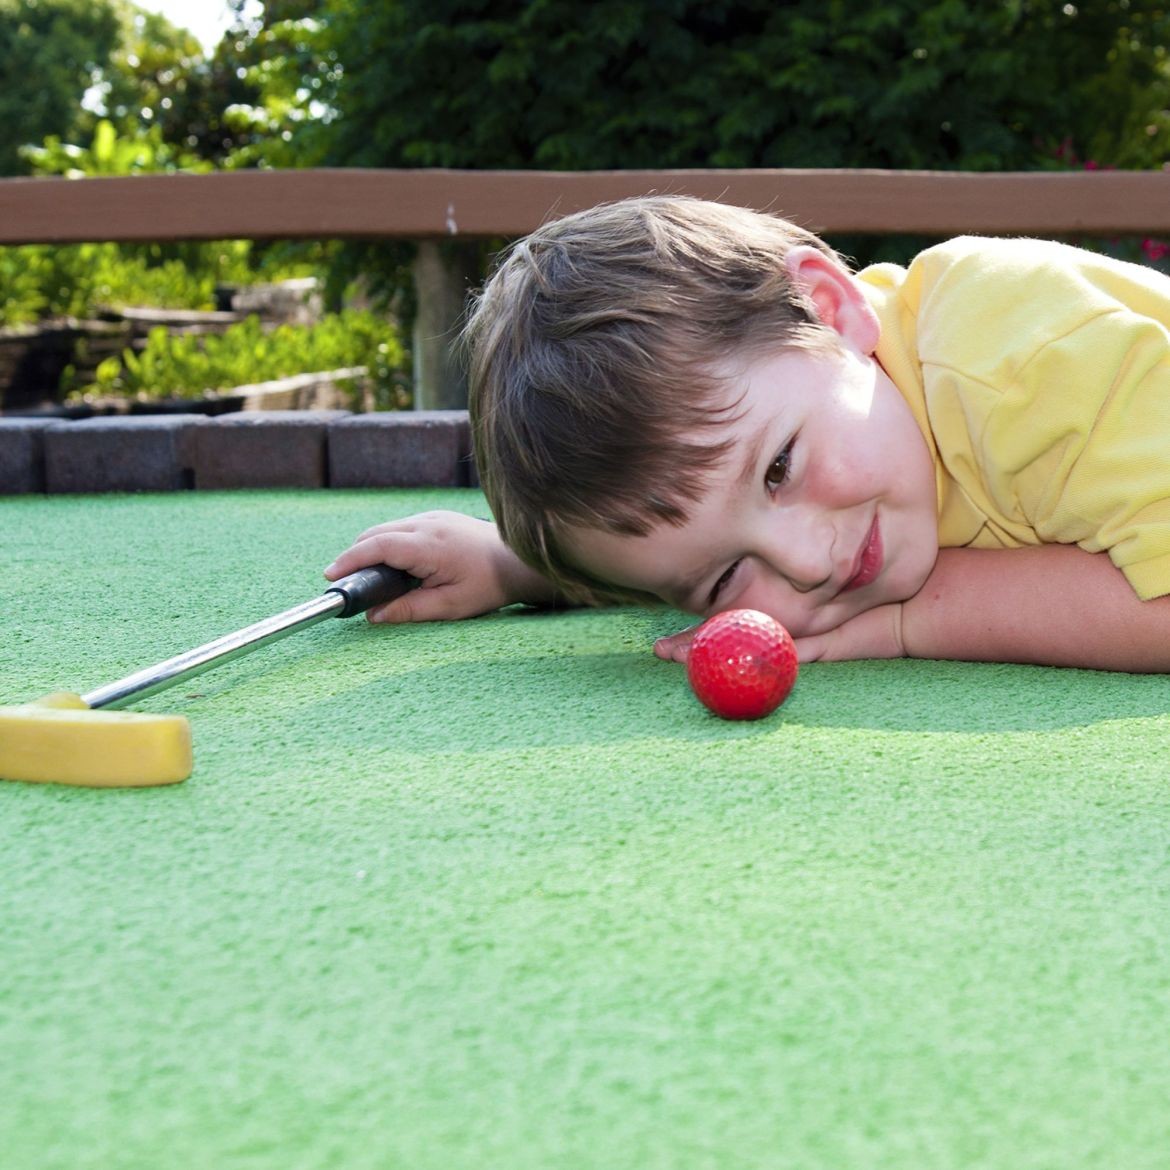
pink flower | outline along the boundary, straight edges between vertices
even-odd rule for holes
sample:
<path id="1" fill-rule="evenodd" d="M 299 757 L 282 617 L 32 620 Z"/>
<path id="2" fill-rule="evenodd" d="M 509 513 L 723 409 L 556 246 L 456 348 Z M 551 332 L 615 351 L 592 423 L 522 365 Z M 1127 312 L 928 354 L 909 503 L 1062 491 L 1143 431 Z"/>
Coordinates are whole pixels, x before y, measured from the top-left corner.
<path id="1" fill-rule="evenodd" d="M 1147 237 L 1143 239 L 1141 247 L 1144 254 L 1150 262 L 1156 262 L 1162 259 L 1170 253 L 1170 245 L 1163 241 Z"/>

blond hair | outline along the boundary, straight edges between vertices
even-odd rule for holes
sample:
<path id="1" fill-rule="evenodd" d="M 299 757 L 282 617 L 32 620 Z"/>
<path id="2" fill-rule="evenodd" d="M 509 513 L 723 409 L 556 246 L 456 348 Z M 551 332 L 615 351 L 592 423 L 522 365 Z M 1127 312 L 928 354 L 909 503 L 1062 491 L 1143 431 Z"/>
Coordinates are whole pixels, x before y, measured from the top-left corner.
<path id="1" fill-rule="evenodd" d="M 629 600 L 637 595 L 607 585 L 573 562 L 565 550 L 565 530 L 583 527 L 641 536 L 663 523 L 681 525 L 703 490 L 705 476 L 726 451 L 715 426 L 733 415 L 719 399 L 715 364 L 730 357 L 784 346 L 827 347 L 837 336 L 818 322 L 812 304 L 789 279 L 783 262 L 791 247 L 808 244 L 840 260 L 820 238 L 778 217 L 687 197 L 649 196 L 603 205 L 548 223 L 511 249 L 474 302 L 464 337 L 470 352 L 470 410 L 479 475 L 504 541 L 524 560 L 577 601 Z"/>

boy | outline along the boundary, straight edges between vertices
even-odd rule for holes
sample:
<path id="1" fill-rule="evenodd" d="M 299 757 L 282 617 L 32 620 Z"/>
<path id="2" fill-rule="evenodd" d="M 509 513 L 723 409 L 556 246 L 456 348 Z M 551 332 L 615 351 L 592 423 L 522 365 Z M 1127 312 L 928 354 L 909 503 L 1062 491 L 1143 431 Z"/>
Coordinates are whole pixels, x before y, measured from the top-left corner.
<path id="1" fill-rule="evenodd" d="M 478 464 L 496 525 L 449 513 L 433 513 L 371 528 L 325 572 L 330 578 L 382 560 L 420 577 L 422 588 L 369 615 L 375 622 L 463 618 L 515 602 L 661 600 L 700 617 L 728 608 L 763 609 L 791 629 L 803 660 L 911 655 L 1149 671 L 1170 670 L 1170 280 L 1157 273 L 1052 242 L 961 238 L 925 251 L 906 269 L 882 264 L 853 275 L 822 240 L 776 217 L 686 198 L 647 197 L 595 208 L 548 224 L 513 249 L 480 295 L 469 324 L 472 423 Z M 660 639 L 655 653 L 681 662 L 692 634 Z"/>

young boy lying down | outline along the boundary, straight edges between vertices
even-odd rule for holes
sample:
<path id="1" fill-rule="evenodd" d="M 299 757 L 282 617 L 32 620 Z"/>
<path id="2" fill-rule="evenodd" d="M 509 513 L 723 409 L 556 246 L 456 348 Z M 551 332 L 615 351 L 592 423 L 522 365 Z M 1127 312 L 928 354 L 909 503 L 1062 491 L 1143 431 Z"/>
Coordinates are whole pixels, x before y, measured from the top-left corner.
<path id="1" fill-rule="evenodd" d="M 1009 661 L 1139 671 L 1170 670 L 1170 278 L 1056 242 L 963 237 L 923 251 L 907 268 L 882 263 L 855 273 L 820 239 L 777 217 L 683 197 L 645 197 L 598 207 L 548 224 L 511 249 L 478 298 L 469 321 L 472 429 L 478 466 L 495 525 L 454 513 L 430 513 L 370 528 L 325 571 L 330 578 L 382 561 L 421 578 L 421 588 L 369 614 L 375 622 L 464 618 L 513 603 L 662 601 L 701 618 L 731 607 L 762 609 L 789 627 L 803 660 L 903 656 Z M 691 631 L 659 640 L 658 655 L 683 660 Z"/>

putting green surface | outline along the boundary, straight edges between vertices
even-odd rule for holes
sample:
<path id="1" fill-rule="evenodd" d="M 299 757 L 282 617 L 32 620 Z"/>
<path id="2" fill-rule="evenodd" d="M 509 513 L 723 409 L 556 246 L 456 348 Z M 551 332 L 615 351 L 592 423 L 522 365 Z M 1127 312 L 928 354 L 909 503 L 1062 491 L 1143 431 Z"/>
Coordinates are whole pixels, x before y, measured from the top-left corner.
<path id="1" fill-rule="evenodd" d="M 760 724 L 723 724 L 697 706 L 679 668 L 651 657 L 652 638 L 684 624 L 674 612 L 505 613 L 469 622 L 392 628 L 332 620 L 137 705 L 190 716 L 196 746 L 193 778 L 173 788 L 109 791 L 0 783 L 0 1164 L 11 1170 L 351 1170 L 881 1168 L 1165 1170 L 1170 1145 L 1170 679 L 956 663 L 871 662 L 806 666 L 788 703 Z M 367 524 L 434 506 L 487 514 L 475 491 L 417 491 L 22 498 L 0 501 L 0 557 L 7 587 L 0 627 L 0 704 L 60 689 L 86 690 L 317 595 L 321 568 Z"/>

